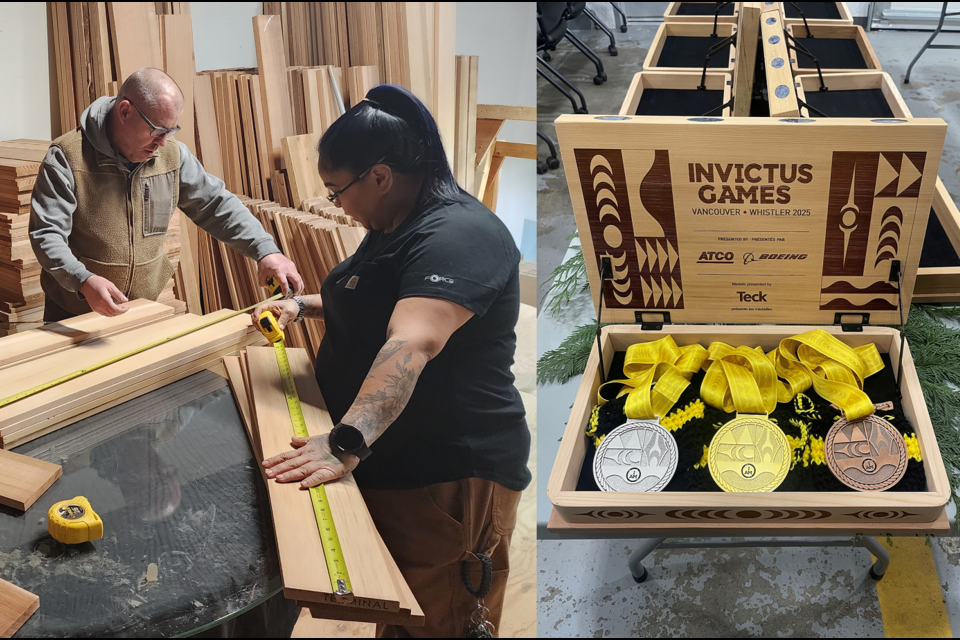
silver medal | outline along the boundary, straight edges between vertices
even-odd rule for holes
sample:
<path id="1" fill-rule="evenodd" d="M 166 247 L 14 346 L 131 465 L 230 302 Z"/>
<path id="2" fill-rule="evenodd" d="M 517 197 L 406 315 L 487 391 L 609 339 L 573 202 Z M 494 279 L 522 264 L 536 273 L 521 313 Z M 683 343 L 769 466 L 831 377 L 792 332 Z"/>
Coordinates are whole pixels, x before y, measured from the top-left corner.
<path id="1" fill-rule="evenodd" d="M 602 441 L 596 453 L 594 464 L 594 477 L 597 484 L 603 491 L 648 492 L 660 492 L 671 480 L 676 470 L 678 461 L 678 449 L 674 438 L 656 419 L 650 420 L 631 420 L 610 432 Z"/>

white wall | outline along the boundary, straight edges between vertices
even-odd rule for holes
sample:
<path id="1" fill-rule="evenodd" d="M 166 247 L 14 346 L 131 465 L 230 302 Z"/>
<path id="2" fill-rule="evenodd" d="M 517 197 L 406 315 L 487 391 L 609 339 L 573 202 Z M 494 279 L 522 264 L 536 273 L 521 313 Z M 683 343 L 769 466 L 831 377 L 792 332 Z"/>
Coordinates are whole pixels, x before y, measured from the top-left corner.
<path id="1" fill-rule="evenodd" d="M 33 139 L 51 139 L 53 133 L 59 133 L 59 121 L 54 132 L 51 126 L 51 84 L 55 85 L 55 79 L 50 80 L 52 68 L 49 62 L 47 3 L 39 2 L 0 2 L 0 85 L 3 89 L 3 95 L 0 101 L 0 140 L 24 138 Z"/>
<path id="2" fill-rule="evenodd" d="M 257 66 L 256 52 L 253 35 L 252 18 L 262 13 L 262 2 L 190 2 L 193 26 L 195 61 L 197 71 L 242 67 L 253 68 Z"/>
<path id="3" fill-rule="evenodd" d="M 535 63 L 535 7 L 533 3 L 457 2 L 456 55 L 479 55 L 478 103 L 526 106 L 536 106 Z M 502 165 L 496 212 L 510 230 L 517 244 L 524 252 L 524 259 L 535 262 L 536 164 L 534 160 L 507 158 Z M 536 122 L 506 122 L 498 137 L 503 140 L 535 144 L 536 140 Z M 524 238 L 525 225 L 528 233 Z"/>

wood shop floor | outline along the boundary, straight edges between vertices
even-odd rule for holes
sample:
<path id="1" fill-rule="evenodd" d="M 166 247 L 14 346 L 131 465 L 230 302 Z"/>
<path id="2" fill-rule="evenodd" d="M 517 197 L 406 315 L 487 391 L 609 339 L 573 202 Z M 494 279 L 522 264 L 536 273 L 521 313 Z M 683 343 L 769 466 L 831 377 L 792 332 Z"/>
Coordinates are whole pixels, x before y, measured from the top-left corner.
<path id="1" fill-rule="evenodd" d="M 888 573 L 880 583 L 867 577 L 872 556 L 861 548 L 752 548 L 657 550 L 643 562 L 650 575 L 646 583 L 635 584 L 626 564 L 637 540 L 538 541 L 537 627 L 539 637 L 701 636 L 948 637 L 960 635 L 960 536 L 955 523 L 956 508 L 950 503 L 951 535 L 936 538 L 928 548 L 923 538 L 895 538 Z M 914 67 L 910 85 L 901 85 L 906 68 L 930 32 L 872 32 L 867 35 L 885 71 L 890 74 L 915 117 L 942 117 L 949 125 L 939 174 L 956 202 L 960 196 L 960 51 L 927 50 Z M 619 57 L 607 55 L 607 36 L 600 31 L 576 32 L 601 59 L 609 80 L 601 86 L 593 85 L 594 66 L 568 43 L 560 44 L 551 63 L 583 92 L 590 114 L 617 114 L 633 75 L 640 70 L 658 24 L 631 24 L 627 33 L 615 31 Z M 570 235 L 576 231 L 563 166 L 538 177 L 538 285 L 543 284 L 568 253 Z M 580 378 L 564 384 L 539 388 L 542 476 L 547 478 Z M 560 318 L 542 311 L 538 318 L 538 355 L 556 347 L 575 327 L 593 319 L 588 294 L 575 297 Z M 538 129 L 556 141 L 553 120 L 561 113 L 572 113 L 570 102 L 542 79 L 538 79 Z M 538 530 L 550 515 L 543 481 L 537 500 Z M 538 158 L 547 158 L 547 146 L 538 143 Z M 937 43 L 955 43 L 955 37 L 945 33 Z"/>
<path id="2" fill-rule="evenodd" d="M 517 348 L 514 367 L 515 385 L 521 394 L 527 414 L 527 421 L 532 437 L 530 459 L 528 465 L 533 476 L 532 484 L 523 492 L 518 511 L 517 523 L 511 543 L 510 555 L 511 571 L 506 590 L 504 610 L 499 632 L 501 638 L 536 638 L 536 550 L 535 527 L 537 472 L 536 454 L 537 449 L 536 326 L 536 309 L 522 304 L 517 327 Z M 304 608 L 291 637 L 300 638 L 331 637 L 375 637 L 375 625 L 315 619 Z"/>

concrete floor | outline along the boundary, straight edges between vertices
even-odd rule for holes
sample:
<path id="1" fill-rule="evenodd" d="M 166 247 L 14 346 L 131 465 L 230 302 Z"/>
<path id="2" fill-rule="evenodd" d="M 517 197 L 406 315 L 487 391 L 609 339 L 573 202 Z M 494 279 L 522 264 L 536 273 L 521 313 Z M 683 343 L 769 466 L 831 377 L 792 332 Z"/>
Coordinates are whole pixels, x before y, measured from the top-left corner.
<path id="1" fill-rule="evenodd" d="M 566 541 L 540 540 L 538 544 L 538 636 L 554 636 L 827 636 L 883 637 L 885 632 L 876 584 L 866 575 L 872 561 L 868 551 L 850 548 L 806 549 L 657 550 L 644 561 L 651 577 L 641 586 L 633 582 L 626 564 L 635 543 L 621 540 Z M 950 125 L 939 174 L 956 201 L 960 191 L 960 83 L 960 51 L 927 51 L 913 70 L 911 85 L 901 85 L 906 68 L 929 34 L 908 32 L 869 33 L 869 38 L 885 71 L 892 76 L 915 117 L 941 117 Z M 590 114 L 616 114 L 633 74 L 639 71 L 657 25 L 631 25 L 628 34 L 616 32 L 620 55 L 612 59 L 606 52 L 606 38 L 599 32 L 579 34 L 604 62 L 609 81 L 598 87 L 591 82 L 596 71 L 583 55 L 563 43 L 551 63 L 584 92 Z M 568 236 L 576 231 L 562 167 L 538 177 L 538 282 L 545 283 L 568 249 Z M 960 632 L 960 537 L 939 537 L 932 542 L 937 574 L 926 579 L 939 581 L 954 637 Z M 538 118 L 540 131 L 556 140 L 552 122 L 561 113 L 572 113 L 569 101 L 542 80 L 538 78 Z M 939 44 L 955 42 L 956 37 L 948 33 L 938 39 Z M 539 158 L 546 158 L 546 145 L 538 144 Z"/>

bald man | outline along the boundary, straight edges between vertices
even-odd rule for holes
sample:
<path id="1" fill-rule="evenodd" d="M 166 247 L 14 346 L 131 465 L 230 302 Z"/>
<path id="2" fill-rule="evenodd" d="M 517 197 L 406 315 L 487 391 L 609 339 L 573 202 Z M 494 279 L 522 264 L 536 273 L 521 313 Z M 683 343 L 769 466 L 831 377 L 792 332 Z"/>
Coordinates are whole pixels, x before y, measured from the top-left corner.
<path id="1" fill-rule="evenodd" d="M 270 235 L 220 179 L 207 173 L 183 143 L 169 144 L 183 110 L 183 96 L 174 80 L 158 69 L 137 70 L 123 84 L 117 97 L 99 97 L 81 116 L 80 127 L 54 140 L 42 163 L 32 195 L 29 233 L 36 256 L 42 268 L 41 286 L 46 296 L 44 321 L 58 321 L 93 310 L 105 316 L 116 316 L 128 310 L 124 303 L 137 298 L 155 300 L 176 270 L 164 254 L 163 244 L 174 209 L 178 207 L 201 228 L 258 264 L 258 280 L 265 285 L 270 276 L 277 276 L 286 294 L 289 282 L 297 292 L 304 284 L 293 263 L 282 255 Z"/>

